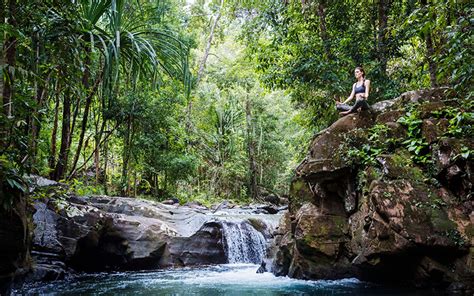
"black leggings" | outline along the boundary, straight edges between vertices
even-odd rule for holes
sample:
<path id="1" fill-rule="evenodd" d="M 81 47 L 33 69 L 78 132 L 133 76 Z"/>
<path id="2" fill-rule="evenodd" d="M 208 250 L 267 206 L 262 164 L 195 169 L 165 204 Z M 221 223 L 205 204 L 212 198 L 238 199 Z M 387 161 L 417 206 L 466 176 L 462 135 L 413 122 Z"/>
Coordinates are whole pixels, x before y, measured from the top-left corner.
<path id="1" fill-rule="evenodd" d="M 365 110 L 369 109 L 369 106 L 366 100 L 364 99 L 360 100 L 356 100 L 355 104 L 352 107 L 346 104 L 340 104 L 336 105 L 337 110 L 340 111 L 350 111 L 350 113 L 354 113 L 355 112 L 360 108 L 362 109 L 360 110 Z"/>

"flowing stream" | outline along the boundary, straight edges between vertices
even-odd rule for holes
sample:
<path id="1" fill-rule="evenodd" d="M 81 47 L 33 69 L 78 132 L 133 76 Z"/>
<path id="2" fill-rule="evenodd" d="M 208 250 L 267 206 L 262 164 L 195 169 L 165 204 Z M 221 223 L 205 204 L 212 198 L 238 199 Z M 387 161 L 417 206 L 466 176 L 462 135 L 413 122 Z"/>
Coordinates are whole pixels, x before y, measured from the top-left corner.
<path id="1" fill-rule="evenodd" d="M 213 266 L 154 271 L 88 274 L 82 275 L 70 279 L 47 284 L 31 286 L 15 293 L 17 295 L 200 295 L 204 296 L 225 295 L 233 296 L 250 295 L 349 295 L 414 295 L 427 296 L 436 294 L 426 291 L 403 290 L 371 285 L 353 278 L 333 281 L 326 280 L 314 281 L 308 281 L 292 279 L 285 277 L 276 277 L 270 273 L 256 274 L 257 265 L 251 264 L 227 264 Z"/>
<path id="2" fill-rule="evenodd" d="M 257 215 L 244 211 L 220 211 L 215 213 L 211 213 L 213 220 L 221 222 L 224 236 L 224 244 L 229 264 L 145 271 L 81 274 L 70 277 L 64 280 L 47 283 L 37 283 L 26 286 L 19 290 L 14 291 L 14 295 L 201 295 L 205 296 L 226 295 L 340 295 L 434 295 L 431 291 L 396 290 L 389 288 L 368 284 L 353 278 L 331 281 L 327 280 L 313 281 L 298 280 L 285 277 L 276 277 L 268 272 L 257 274 L 256 271 L 264 258 L 268 241 L 264 234 L 268 235 L 277 225 L 281 215 Z M 259 231 L 254 227 L 255 223 L 264 228 Z"/>

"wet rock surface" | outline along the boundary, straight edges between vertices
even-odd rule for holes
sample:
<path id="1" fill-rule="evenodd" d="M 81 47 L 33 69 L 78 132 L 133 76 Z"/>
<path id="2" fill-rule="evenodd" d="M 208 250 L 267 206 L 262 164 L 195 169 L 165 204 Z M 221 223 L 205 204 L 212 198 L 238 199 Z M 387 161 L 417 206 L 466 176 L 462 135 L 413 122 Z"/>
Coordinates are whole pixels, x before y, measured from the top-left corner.
<path id="1" fill-rule="evenodd" d="M 226 220 L 233 221 L 244 224 L 244 228 L 253 231 L 266 239 L 271 239 L 273 229 L 265 221 L 270 212 L 277 213 L 284 210 L 274 206 L 260 205 L 252 205 L 244 209 L 231 209 L 232 205 L 228 202 L 216 206 L 214 210 L 192 203 L 182 206 L 178 204 L 167 204 L 134 198 L 101 196 L 72 196 L 64 198 L 38 201 L 34 203 L 33 223 L 34 227 L 32 248 L 33 270 L 26 276 L 26 281 L 38 281 L 62 279 L 72 272 L 79 271 L 91 272 L 95 271 L 136 270 L 227 263 L 229 258 L 225 235 Z M 279 219 L 279 215 L 274 215 L 275 222 Z"/>
<path id="2" fill-rule="evenodd" d="M 308 155 L 296 169 L 296 173 L 291 185 L 289 201 L 289 211 L 283 218 L 275 235 L 275 244 L 271 247 L 274 257 L 272 271 L 276 274 L 305 279 L 333 279 L 354 276 L 367 280 L 419 286 L 433 286 L 468 294 L 472 292 L 474 280 L 473 249 L 473 224 L 474 220 L 472 188 L 474 181 L 472 156 L 468 158 L 459 157 L 462 147 L 474 148 L 473 138 L 454 138 L 446 136 L 447 120 L 431 118 L 430 113 L 448 106 L 455 106 L 456 102 L 445 99 L 450 91 L 444 88 L 405 93 L 396 99 L 375 104 L 370 112 L 353 114 L 341 118 L 328 128 L 316 135 L 310 146 Z M 422 135 L 429 146 L 431 158 L 429 167 L 413 163 L 407 150 L 403 148 L 377 157 L 376 163 L 363 166 L 350 163 L 338 151 L 349 136 L 357 140 L 357 133 L 366 131 L 376 123 L 386 125 L 390 137 L 403 136 L 407 133 L 397 121 L 406 111 L 404 105 L 410 102 L 418 102 L 422 119 Z"/>

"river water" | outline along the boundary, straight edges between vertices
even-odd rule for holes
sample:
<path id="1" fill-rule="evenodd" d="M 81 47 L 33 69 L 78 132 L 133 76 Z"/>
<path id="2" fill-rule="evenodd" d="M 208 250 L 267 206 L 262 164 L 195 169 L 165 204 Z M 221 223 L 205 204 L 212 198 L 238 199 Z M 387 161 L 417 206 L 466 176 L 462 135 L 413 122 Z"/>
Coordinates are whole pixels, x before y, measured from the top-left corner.
<path id="1" fill-rule="evenodd" d="M 260 296 L 271 295 L 395 295 L 435 295 L 429 291 L 422 291 L 395 289 L 365 283 L 353 278 L 333 281 L 324 280 L 320 281 L 308 281 L 292 279 L 285 277 L 276 277 L 270 273 L 256 274 L 258 265 L 250 264 L 227 264 L 196 268 L 183 268 L 168 270 L 138 272 L 104 273 L 81 275 L 65 280 L 47 284 L 38 284 L 30 286 L 26 286 L 21 290 L 15 291 L 14 295 L 200 295 L 204 296 L 225 295 L 256 295 Z"/>
<path id="2" fill-rule="evenodd" d="M 266 247 L 269 242 L 265 237 L 250 224 L 249 219 L 258 219 L 264 223 L 268 232 L 274 231 L 282 215 L 256 215 L 250 211 L 240 210 L 238 211 L 220 211 L 208 214 L 211 218 L 193 219 L 198 222 L 186 228 L 193 226 L 195 232 L 205 220 L 221 221 L 223 233 L 223 242 L 229 264 L 144 271 L 81 274 L 70 277 L 64 280 L 46 283 L 37 283 L 24 286 L 21 290 L 14 291 L 13 295 L 200 295 L 204 296 L 225 295 L 256 295 L 260 296 L 271 295 L 419 295 L 437 295 L 431 291 L 408 290 L 390 288 L 366 283 L 353 278 L 332 281 L 328 280 L 312 281 L 299 280 L 286 277 L 277 277 L 268 272 L 257 274 L 258 265 L 265 257 Z"/>

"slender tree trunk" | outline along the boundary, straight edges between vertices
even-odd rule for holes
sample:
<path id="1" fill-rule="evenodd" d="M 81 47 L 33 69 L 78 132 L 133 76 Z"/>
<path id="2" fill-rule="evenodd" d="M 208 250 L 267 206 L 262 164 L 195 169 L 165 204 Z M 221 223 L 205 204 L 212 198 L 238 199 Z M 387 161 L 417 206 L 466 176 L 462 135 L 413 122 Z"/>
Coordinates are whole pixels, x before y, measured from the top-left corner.
<path id="1" fill-rule="evenodd" d="M 255 157 L 255 142 L 253 138 L 253 129 L 251 109 L 251 103 L 247 94 L 246 103 L 246 114 L 247 136 L 247 148 L 249 163 L 249 189 L 251 196 L 254 200 L 257 200 L 259 195 L 258 191 L 257 180 L 257 171 Z"/>
<path id="2" fill-rule="evenodd" d="M 41 108 L 41 104 L 43 92 L 43 87 L 40 87 L 40 83 L 38 83 L 39 78 L 36 78 L 34 83 L 36 106 L 31 115 L 27 117 L 28 127 L 29 128 L 28 132 L 29 136 L 28 139 L 29 143 L 28 145 L 29 149 L 28 153 L 31 157 L 29 162 L 31 167 L 33 167 L 35 162 L 36 154 L 36 142 L 37 134 L 39 133 L 38 128 L 39 123 L 40 125 L 40 120 L 35 118 L 38 118 L 38 114 L 37 110 Z M 35 47 L 35 55 L 34 70 L 37 76 L 40 77 L 39 68 L 39 52 L 40 50 L 38 34 L 36 34 L 33 39 Z"/>
<path id="3" fill-rule="evenodd" d="M 134 176 L 133 191 L 133 196 L 136 197 L 137 195 L 137 173 L 135 169 L 134 171 Z"/>
<path id="4" fill-rule="evenodd" d="M 432 39 L 431 31 L 426 34 L 427 55 L 427 57 L 429 68 L 430 77 L 431 87 L 436 87 L 438 86 L 436 74 L 437 72 L 437 65 L 435 61 L 434 62 L 435 51 Z"/>
<path id="5" fill-rule="evenodd" d="M 100 129 L 101 130 L 96 133 L 97 134 L 95 137 L 96 145 L 89 157 L 85 158 L 84 163 L 75 169 L 71 174 L 72 175 L 84 168 L 86 165 L 92 158 L 97 156 L 97 152 L 100 148 L 114 132 L 118 126 L 119 125 L 115 125 L 114 128 L 107 132 L 103 138 L 102 137 L 103 133 L 104 135 L 105 123 L 102 123 L 102 125 Z M 98 130 L 98 126 L 97 129 L 95 130 Z"/>
<path id="6" fill-rule="evenodd" d="M 49 158 L 49 167 L 51 172 L 49 177 L 53 178 L 54 176 L 54 168 L 56 161 L 56 148 L 57 132 L 58 124 L 59 112 L 60 90 L 56 82 L 55 106 L 54 110 L 55 114 L 54 116 L 53 125 L 51 136 L 51 150 Z"/>
<path id="7" fill-rule="evenodd" d="M 46 89 L 49 82 L 50 76 L 49 78 L 49 74 L 43 85 L 37 88 L 36 96 L 37 105 L 33 113 L 34 115 L 31 119 L 31 124 L 30 145 L 29 143 L 31 157 L 30 164 L 33 168 L 36 162 L 37 148 L 37 144 L 38 138 L 41 128 L 42 117 L 40 113 L 38 113 L 38 109 L 42 108 L 44 102 L 44 98 L 46 94 Z"/>
<path id="8" fill-rule="evenodd" d="M 377 44 L 377 56 L 379 63 L 380 71 L 380 75 L 386 78 L 387 60 L 388 60 L 387 53 L 387 39 L 386 35 L 388 31 L 388 15 L 391 5 L 391 0 L 379 0 L 378 5 L 378 21 Z"/>
<path id="9" fill-rule="evenodd" d="M 80 156 L 87 127 L 88 120 L 91 103 L 93 97 L 97 91 L 101 80 L 102 74 L 99 75 L 96 80 L 92 89 L 89 93 L 86 98 L 83 115 L 80 134 L 76 151 L 71 168 L 72 173 L 75 169 Z M 85 67 L 84 73 L 83 75 L 82 82 L 84 89 L 89 90 L 90 66 L 90 50 L 86 48 L 86 55 L 84 63 Z"/>
<path id="10" fill-rule="evenodd" d="M 95 137 L 94 135 L 95 143 L 95 148 L 93 152 L 95 173 L 96 183 L 100 182 L 99 181 L 100 167 L 100 148 L 103 143 L 103 141 L 105 141 L 107 137 L 107 135 L 105 139 L 101 139 L 104 132 L 107 122 L 105 116 L 99 128 L 100 119 L 100 115 L 98 115 L 95 124 Z M 105 110 L 105 106 L 103 102 L 102 105 L 102 110 Z M 87 163 L 90 158 L 81 166 L 82 167 Z M 72 175 L 76 172 L 72 172 L 71 175 Z"/>
<path id="11" fill-rule="evenodd" d="M 65 95 L 63 105 L 63 112 L 62 125 L 60 150 L 59 154 L 58 159 L 54 173 L 54 180 L 58 180 L 62 179 L 67 168 L 68 156 L 70 139 L 71 117 L 71 102 L 70 91 L 68 90 Z"/>
<path id="12" fill-rule="evenodd" d="M 13 113 L 12 100 L 14 88 L 14 69 L 16 62 L 16 56 L 17 40 L 15 36 L 11 36 L 7 35 L 6 39 L 3 46 L 3 50 L 5 54 L 5 60 L 7 65 L 8 65 L 4 73 L 5 79 L 3 85 L 3 112 L 7 117 L 11 117 Z M 10 0 L 8 6 L 7 23 L 14 28 L 17 26 L 16 15 L 17 17 L 17 5 L 16 0 Z"/>
<path id="13" fill-rule="evenodd" d="M 129 195 L 129 171 L 130 149 L 130 142 L 132 123 L 130 116 L 129 115 L 127 122 L 127 126 L 124 137 L 123 161 L 122 172 L 122 194 L 127 195 Z"/>
<path id="14" fill-rule="evenodd" d="M 212 23 L 210 31 L 205 50 L 204 54 L 201 60 L 195 84 L 197 87 L 204 73 L 204 71 L 214 37 L 215 30 L 222 13 L 222 11 L 224 4 L 224 0 L 220 0 L 220 5 Z M 187 127 L 188 131 L 191 130 L 192 125 L 191 121 L 192 105 L 192 101 L 193 100 L 189 99 L 187 109 Z"/>
<path id="15" fill-rule="evenodd" d="M 164 173 L 164 181 L 163 190 L 166 194 L 168 190 L 168 177 L 167 170 L 165 170 Z"/>
<path id="16" fill-rule="evenodd" d="M 329 39 L 329 37 L 327 31 L 326 18 L 325 5 L 326 5 L 325 1 L 320 1 L 318 4 L 318 11 L 317 11 L 319 18 L 320 22 L 319 23 L 320 31 L 320 35 L 323 42 L 326 55 L 327 58 L 331 58 Z"/>
<path id="17" fill-rule="evenodd" d="M 80 96 L 78 96 L 74 108 L 74 112 L 72 118 L 72 123 L 70 129 L 70 135 L 69 140 L 68 147 L 71 147 L 72 142 L 76 124 L 76 122 L 80 108 L 81 100 Z"/>
<path id="18" fill-rule="evenodd" d="M 224 4 L 224 0 L 221 0 L 220 5 L 213 22 L 211 26 L 210 33 L 207 42 L 204 55 L 203 56 L 201 60 L 199 69 L 197 74 L 196 83 L 197 84 L 198 84 L 203 75 L 206 64 L 210 51 L 211 46 L 214 36 L 215 29 L 219 20 L 221 16 L 222 10 Z"/>
<path id="19" fill-rule="evenodd" d="M 435 54 L 435 45 L 434 47 L 432 36 L 430 31 L 428 31 L 424 36 L 426 44 L 427 50 L 427 54 L 426 59 L 428 63 L 430 78 L 431 85 L 432 87 L 436 87 L 438 85 L 436 76 L 437 70 L 437 66 L 434 60 Z M 426 10 L 430 10 L 427 0 L 420 0 L 421 4 Z M 431 20 L 429 21 L 433 21 L 435 20 Z"/>
<path id="20" fill-rule="evenodd" d="M 97 184 L 99 183 L 100 169 L 100 138 L 97 134 L 95 144 L 96 146 L 94 152 L 94 161 L 96 185 Z"/>
<path id="21" fill-rule="evenodd" d="M 103 179 L 104 192 L 107 196 L 108 195 L 107 180 L 108 159 L 108 141 L 105 141 L 104 144 L 104 181 Z"/>
<path id="22" fill-rule="evenodd" d="M 0 44 L 0 66 L 3 68 L 0 71 L 0 103 L 2 107 L 0 110 L 1 113 L 8 115 L 8 109 L 6 105 L 10 103 L 4 98 L 5 76 L 6 69 L 3 69 L 5 62 L 6 43 L 4 42 L 5 34 L 4 32 L 0 32 L 0 34 L 3 34 L 2 39 L 2 44 Z M 5 149 L 9 146 L 9 129 L 5 124 L 0 127 L 0 148 Z M 7 22 L 6 15 L 7 8 L 7 4 L 5 0 L 0 0 L 0 24 L 5 26 Z"/>

